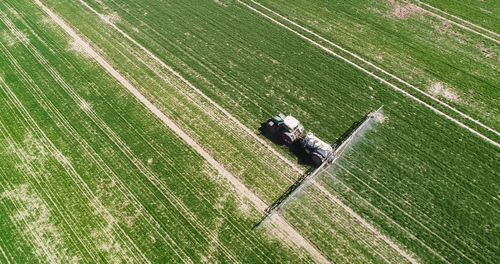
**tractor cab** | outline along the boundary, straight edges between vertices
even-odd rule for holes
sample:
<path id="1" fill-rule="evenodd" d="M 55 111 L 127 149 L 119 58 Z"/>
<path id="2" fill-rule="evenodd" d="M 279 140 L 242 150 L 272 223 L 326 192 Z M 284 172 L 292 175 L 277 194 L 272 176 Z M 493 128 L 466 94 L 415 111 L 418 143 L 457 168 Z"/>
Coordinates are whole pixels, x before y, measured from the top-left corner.
<path id="1" fill-rule="evenodd" d="M 286 144 L 290 145 L 298 139 L 301 138 L 304 132 L 304 127 L 297 119 L 290 115 L 286 116 L 280 113 L 279 115 L 275 116 L 268 121 L 266 125 L 267 132 L 275 136 L 280 135 Z"/>
<path id="2" fill-rule="evenodd" d="M 283 126 L 284 130 L 282 137 L 286 144 L 290 145 L 291 144 L 298 139 L 301 138 L 304 132 L 304 127 L 297 119 L 292 116 L 289 115 L 284 118 Z"/>

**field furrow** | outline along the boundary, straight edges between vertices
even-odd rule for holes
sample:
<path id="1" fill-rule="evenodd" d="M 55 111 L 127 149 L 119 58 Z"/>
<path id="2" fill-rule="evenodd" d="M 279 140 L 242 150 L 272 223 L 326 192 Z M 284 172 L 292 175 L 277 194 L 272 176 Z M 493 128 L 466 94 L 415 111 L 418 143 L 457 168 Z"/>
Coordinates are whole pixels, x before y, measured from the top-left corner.
<path id="1" fill-rule="evenodd" d="M 120 262 L 149 263 L 497 263 L 500 228 L 495 221 L 500 214 L 498 171 L 500 164 L 498 37 L 496 7 L 489 2 L 463 1 L 452 6 L 443 1 L 371 0 L 352 1 L 294 0 L 196 0 L 174 1 L 90 0 L 69 1 L 47 0 L 0 1 L 0 263 Z M 353 122 L 384 104 L 383 113 L 341 155 L 264 224 L 256 225 L 265 215 L 264 210 L 311 167 L 310 158 L 299 149 L 265 138 L 261 124 L 277 113 L 292 114 L 309 130 L 327 142 L 334 142 Z"/>

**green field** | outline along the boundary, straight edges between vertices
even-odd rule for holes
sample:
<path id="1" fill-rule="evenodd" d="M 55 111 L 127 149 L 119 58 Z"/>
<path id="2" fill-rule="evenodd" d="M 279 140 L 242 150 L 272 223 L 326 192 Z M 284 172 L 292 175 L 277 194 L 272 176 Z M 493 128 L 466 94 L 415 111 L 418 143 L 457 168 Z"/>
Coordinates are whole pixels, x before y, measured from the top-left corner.
<path id="1" fill-rule="evenodd" d="M 469 0 L 463 1 L 447 0 L 449 1 L 435 0 L 428 0 L 423 2 L 427 4 L 440 9 L 445 12 L 449 13 L 452 15 L 476 24 L 481 27 L 487 30 L 494 32 L 498 35 L 498 28 L 500 28 L 500 19 L 498 15 L 497 15 L 500 11 L 500 7 L 497 2 L 493 1 L 475 1 Z"/>
<path id="2" fill-rule="evenodd" d="M 0 263 L 130 262 L 135 263 L 223 262 L 262 263 L 332 262 L 337 263 L 498 263 L 500 238 L 500 133 L 500 38 L 484 30 L 478 34 L 441 19 L 406 2 L 388 1 L 215 0 L 155 1 L 109 0 L 89 1 L 1 1 L 0 6 Z M 333 143 L 355 120 L 384 104 L 384 118 L 351 147 L 336 164 L 328 168 L 261 228 L 251 229 L 264 215 L 262 206 L 270 204 L 311 166 L 299 160 L 287 147 L 274 144 L 259 134 L 260 124 L 277 112 L 291 113 L 322 139 Z M 494 33 L 500 19 L 492 3 L 427 1 L 435 7 L 466 20 Z M 69 29 L 77 33 L 81 41 L 70 36 Z"/>
<path id="3" fill-rule="evenodd" d="M 347 49 L 422 90 L 444 101 L 457 109 L 473 116 L 481 122 L 497 130 L 500 126 L 499 98 L 498 79 L 500 53 L 499 42 L 495 42 L 479 37 L 473 33 L 437 18 L 410 4 L 406 3 L 367 0 L 352 2 L 312 1 L 274 1 L 262 1 L 268 6 L 293 19 L 299 24 L 311 29 L 327 39 Z M 251 5 L 265 11 L 262 7 L 250 1 Z M 410 87 L 395 80 L 406 88 Z M 370 67 L 374 72 L 378 71 Z"/>

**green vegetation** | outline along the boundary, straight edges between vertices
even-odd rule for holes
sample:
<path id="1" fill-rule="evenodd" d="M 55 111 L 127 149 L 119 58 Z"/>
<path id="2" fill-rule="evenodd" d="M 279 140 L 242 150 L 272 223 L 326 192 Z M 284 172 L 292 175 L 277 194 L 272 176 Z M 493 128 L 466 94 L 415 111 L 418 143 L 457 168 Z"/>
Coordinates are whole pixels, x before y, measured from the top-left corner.
<path id="1" fill-rule="evenodd" d="M 39 261 L 46 262 L 68 262 L 73 259 L 88 262 L 118 261 L 133 262 L 179 262 L 183 260 L 201 261 L 256 262 L 308 260 L 303 254 L 261 232 L 253 232 L 250 228 L 260 214 L 236 195 L 225 181 L 218 179 L 216 171 L 143 107 L 109 75 L 87 58 L 76 55 L 68 46 L 68 38 L 43 22 L 44 16 L 17 17 L 14 12 L 36 14 L 35 7 L 26 3 L 2 3 L 0 7 L 1 32 L 23 32 L 28 40 L 0 46 L 0 56 L 3 68 L 0 93 L 2 112 L 0 123 L 2 172 L 0 176 L 1 234 L 0 246 L 6 253 L 6 260 L 22 263 Z"/>
<path id="2" fill-rule="evenodd" d="M 72 45 L 67 35 L 36 5 L 28 1 L 9 1 L 0 3 L 0 36 L 13 43 L 0 45 L 1 72 L 0 93 L 0 160 L 0 207 L 6 208 L 0 215 L 0 248 L 7 253 L 5 259 L 20 263 L 44 258 L 48 262 L 75 256 L 85 262 L 122 260 L 129 262 L 178 262 L 189 259 L 195 262 L 282 262 L 313 261 L 311 254 L 277 235 L 279 227 L 271 223 L 262 229 L 250 230 L 263 215 L 218 173 L 91 58 L 77 45 Z M 101 1 L 88 3 L 257 134 L 261 122 L 278 112 L 291 113 L 322 139 L 332 141 L 361 116 L 383 104 L 385 120 L 358 142 L 337 165 L 324 173 L 317 182 L 406 252 L 421 262 L 498 262 L 499 226 L 499 149 L 436 113 L 235 1 Z M 465 35 L 468 44 L 461 43 L 454 34 L 444 32 L 439 46 L 432 40 L 438 20 L 416 13 L 402 20 L 391 15 L 391 4 L 374 1 L 331 3 L 327 1 L 262 1 L 268 6 L 421 88 L 440 82 L 460 95 L 460 101 L 442 99 L 495 129 L 500 128 L 498 106 L 498 67 L 475 46 L 482 43 L 495 52 L 499 48 L 475 35 L 453 28 L 449 30 Z M 48 0 L 43 3 L 60 16 L 155 105 L 264 202 L 270 203 L 300 175 L 196 92 L 79 2 Z M 407 259 L 313 184 L 286 205 L 282 216 L 330 261 L 355 263 L 380 262 L 402 263 Z M 285 147 L 272 145 L 279 153 L 296 162 L 297 158 Z M 498 142 L 499 136 L 481 131 Z M 26 232 L 37 225 L 39 232 Z M 473 85 L 477 94 L 468 94 Z"/>
<path id="3" fill-rule="evenodd" d="M 500 113 L 498 108 L 500 95 L 498 84 L 500 49 L 498 44 L 432 16 L 405 2 L 364 0 L 355 2 L 347 1 L 298 1 L 262 1 L 265 5 L 304 26 L 311 29 L 324 37 L 369 61 L 415 86 L 421 90 L 434 96 L 497 130 L 500 128 Z M 365 64 L 326 43 L 326 46 L 358 63 Z M 411 92 L 411 88 L 394 80 L 394 83 Z M 369 67 L 371 71 L 381 75 L 380 72 Z"/>
<path id="4" fill-rule="evenodd" d="M 455 0 L 426 0 L 422 2 L 424 2 L 442 10 L 469 21 L 487 29 L 495 32 L 495 30 L 498 35 L 498 30 L 500 27 L 500 7 L 496 1 L 483 1 L 465 0 L 461 1 Z"/>

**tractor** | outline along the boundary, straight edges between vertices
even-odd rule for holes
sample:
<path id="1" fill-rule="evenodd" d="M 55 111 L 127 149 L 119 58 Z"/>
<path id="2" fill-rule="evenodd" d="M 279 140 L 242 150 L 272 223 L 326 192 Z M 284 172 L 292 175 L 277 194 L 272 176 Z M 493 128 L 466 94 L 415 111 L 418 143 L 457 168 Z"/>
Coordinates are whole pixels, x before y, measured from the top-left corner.
<path id="1" fill-rule="evenodd" d="M 316 166 L 320 166 L 324 162 L 332 157 L 333 149 L 331 146 L 318 138 L 311 132 L 305 132 L 304 126 L 295 118 L 292 115 L 286 116 L 280 113 L 269 120 L 266 124 L 266 132 L 270 135 L 276 138 L 280 137 L 287 145 L 291 145 L 295 142 L 300 143 L 302 148 L 311 158 L 312 163 Z"/>

